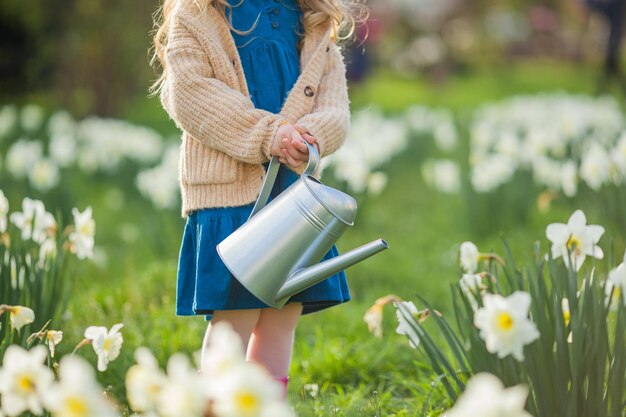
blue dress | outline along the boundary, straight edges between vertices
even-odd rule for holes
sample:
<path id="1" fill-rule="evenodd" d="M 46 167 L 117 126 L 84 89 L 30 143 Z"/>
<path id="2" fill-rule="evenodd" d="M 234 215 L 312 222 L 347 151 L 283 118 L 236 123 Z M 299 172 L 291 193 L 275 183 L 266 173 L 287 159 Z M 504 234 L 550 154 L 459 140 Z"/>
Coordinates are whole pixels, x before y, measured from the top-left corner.
<path id="1" fill-rule="evenodd" d="M 300 74 L 299 54 L 297 46 L 301 36 L 304 32 L 301 21 L 301 13 L 297 0 L 231 0 L 232 10 L 232 23 L 235 29 L 246 33 L 231 32 L 237 46 L 251 98 L 256 107 L 278 114 L 288 94 Z M 215 246 L 247 221 L 254 203 L 245 206 L 203 209 L 191 212 L 187 219 L 180 248 L 177 281 L 176 315 L 204 315 L 208 321 L 215 310 L 252 309 L 269 307 L 243 287 L 230 273 L 217 254 Z M 340 272 L 321 282 L 291 297 L 290 301 L 303 302 L 303 315 L 351 300 L 344 271 Z M 285 166 L 281 166 L 269 201 L 300 178 Z M 338 255 L 337 247 L 333 247 L 323 259 L 328 259 Z M 227 9 L 227 17 L 231 14 Z"/>

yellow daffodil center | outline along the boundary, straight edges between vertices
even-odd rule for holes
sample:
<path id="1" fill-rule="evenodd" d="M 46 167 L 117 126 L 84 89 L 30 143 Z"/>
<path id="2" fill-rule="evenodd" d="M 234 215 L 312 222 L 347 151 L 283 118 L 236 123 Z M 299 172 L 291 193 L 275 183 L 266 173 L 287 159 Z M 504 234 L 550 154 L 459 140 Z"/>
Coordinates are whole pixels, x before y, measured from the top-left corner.
<path id="1" fill-rule="evenodd" d="M 86 402 L 82 399 L 75 396 L 71 396 L 66 398 L 65 402 L 65 406 L 67 414 L 65 415 L 72 417 L 83 417 L 87 415 L 89 411 Z"/>
<path id="2" fill-rule="evenodd" d="M 567 248 L 576 256 L 580 255 L 581 249 L 581 243 L 580 239 L 576 236 L 575 235 L 571 235 L 566 244 Z"/>
<path id="3" fill-rule="evenodd" d="M 31 393 L 35 391 L 35 384 L 33 378 L 29 375 L 23 375 L 19 377 L 18 382 L 18 388 L 25 393 Z"/>
<path id="4" fill-rule="evenodd" d="M 108 352 L 110 350 L 111 344 L 111 339 L 107 338 L 105 338 L 103 346 L 103 349 Z"/>
<path id="5" fill-rule="evenodd" d="M 513 318 L 507 313 L 501 313 L 498 317 L 498 324 L 501 329 L 506 331 L 510 330 L 513 326 Z"/>
<path id="6" fill-rule="evenodd" d="M 237 393 L 236 398 L 236 403 L 241 411 L 248 413 L 253 412 L 258 408 L 258 398 L 250 392 L 244 392 Z"/>
<path id="7" fill-rule="evenodd" d="M 157 396 L 161 389 L 161 387 L 159 384 L 153 383 L 148 386 L 148 390 L 151 395 L 153 398 Z"/>
<path id="8" fill-rule="evenodd" d="M 570 312 L 566 310 L 566 311 L 563 312 L 564 320 L 566 326 L 570 324 L 569 323 L 571 318 Z"/>
<path id="9" fill-rule="evenodd" d="M 92 223 L 83 223 L 79 228 L 79 233 L 83 235 L 89 235 L 89 236 L 93 234 L 93 228 L 91 224 Z"/>
<path id="10" fill-rule="evenodd" d="M 613 296 L 614 300 L 619 300 L 619 299 L 621 296 L 621 287 L 617 286 L 616 285 L 613 289 Z"/>

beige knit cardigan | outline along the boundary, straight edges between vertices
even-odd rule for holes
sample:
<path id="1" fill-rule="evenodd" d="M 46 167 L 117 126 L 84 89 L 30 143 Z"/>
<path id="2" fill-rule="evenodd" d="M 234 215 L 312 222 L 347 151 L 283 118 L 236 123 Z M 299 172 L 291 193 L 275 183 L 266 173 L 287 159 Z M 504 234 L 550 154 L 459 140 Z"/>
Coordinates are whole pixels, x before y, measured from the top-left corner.
<path id="1" fill-rule="evenodd" d="M 271 143 L 281 120 L 300 124 L 316 138 L 322 157 L 338 149 L 345 139 L 349 125 L 350 113 L 344 62 L 339 48 L 331 39 L 330 23 L 319 25 L 304 38 L 300 54 L 301 73 L 278 115 L 255 107 L 251 100 L 237 49 L 228 26 L 218 10 L 211 6 L 200 12 L 192 0 L 181 0 L 178 7 L 173 11 L 165 54 L 166 77 L 161 90 L 161 102 L 168 113 L 182 131 L 179 178 L 182 195 L 182 216 L 186 217 L 190 211 L 203 208 L 246 205 L 257 198 L 264 174 L 263 164 L 269 160 Z"/>

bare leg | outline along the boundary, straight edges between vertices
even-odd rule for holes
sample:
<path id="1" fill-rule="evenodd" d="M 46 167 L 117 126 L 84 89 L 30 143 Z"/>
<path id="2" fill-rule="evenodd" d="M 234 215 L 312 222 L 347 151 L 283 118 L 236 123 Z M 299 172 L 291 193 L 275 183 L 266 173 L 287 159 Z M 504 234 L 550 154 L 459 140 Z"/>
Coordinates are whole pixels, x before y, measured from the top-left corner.
<path id="1" fill-rule="evenodd" d="M 205 354 L 208 348 L 211 329 L 211 327 L 219 322 L 228 322 L 233 328 L 236 333 L 240 336 L 244 352 L 246 351 L 250 340 L 251 333 L 259 321 L 261 313 L 261 309 L 249 309 L 247 310 L 227 310 L 215 311 L 210 324 L 208 326 L 204 338 L 202 350 L 201 363 L 204 364 Z"/>
<path id="2" fill-rule="evenodd" d="M 302 303 L 289 303 L 279 310 L 270 308 L 261 309 L 260 317 L 255 327 L 248 347 L 247 356 L 248 360 L 257 362 L 265 366 L 274 377 L 281 378 L 287 377 L 290 365 L 296 326 L 302 312 Z"/>

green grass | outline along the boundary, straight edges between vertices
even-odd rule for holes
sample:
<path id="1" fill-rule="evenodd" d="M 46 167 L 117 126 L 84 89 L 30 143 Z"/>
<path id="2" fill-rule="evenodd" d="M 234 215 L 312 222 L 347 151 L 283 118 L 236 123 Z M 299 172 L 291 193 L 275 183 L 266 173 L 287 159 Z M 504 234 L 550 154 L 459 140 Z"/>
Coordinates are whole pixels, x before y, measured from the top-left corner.
<path id="1" fill-rule="evenodd" d="M 466 197 L 441 195 L 427 188 L 421 178 L 419 161 L 425 158 L 426 149 L 422 143 L 414 143 L 407 151 L 388 164 L 389 186 L 377 197 L 360 196 L 357 224 L 343 236 L 338 246 L 344 251 L 380 237 L 389 242 L 391 249 L 347 270 L 353 300 L 347 304 L 303 317 L 297 331 L 292 367 L 289 398 L 300 416 L 419 416 L 426 398 L 432 394 L 431 404 L 440 411 L 446 405 L 441 387 L 430 385 L 435 378 L 403 337 L 394 334 L 395 318 L 390 306 L 385 319 L 385 336 L 379 340 L 369 334 L 361 317 L 376 298 L 391 293 L 414 301 L 419 294 L 445 314 L 450 311 L 449 285 L 458 279 L 457 251 L 459 242 L 473 239 L 482 250 L 502 251 L 501 238 L 497 224 L 489 235 L 477 234 L 471 224 L 478 219 L 467 216 Z M 123 321 L 124 347 L 121 355 L 100 378 L 115 396 L 123 396 L 123 374 L 133 361 L 133 350 L 139 346 L 150 346 L 162 364 L 170 354 L 179 351 L 191 353 L 200 348 L 206 324 L 202 317 L 174 317 L 176 265 L 183 224 L 177 211 L 159 213 L 131 189 L 111 193 L 110 179 L 103 175 L 88 184 L 82 178 L 72 178 L 72 186 L 58 193 L 55 201 L 70 202 L 81 208 L 89 204 L 93 206 L 97 226 L 96 243 L 106 251 L 107 261 L 102 267 L 87 262 L 81 265 L 64 325 L 65 339 L 58 350 L 67 353 L 81 338 L 87 325 L 111 325 Z M 497 99 L 516 93 L 559 90 L 590 92 L 595 81 L 590 71 L 560 64 L 543 62 L 461 74 L 444 85 L 435 85 L 423 79 L 400 80 L 383 73 L 377 74 L 365 85 L 350 87 L 354 108 L 377 105 L 389 112 L 398 111 L 411 104 L 448 107 L 458 110 L 467 110 L 485 101 Z M 569 203 L 555 206 L 548 215 L 541 215 L 532 208 L 526 224 L 513 224 L 506 228 L 507 239 L 517 257 L 530 258 L 533 241 L 544 238 L 544 228 L 551 221 L 565 221 L 573 209 Z M 157 99 L 139 98 L 128 110 L 129 121 L 152 126 L 163 133 L 175 135 L 177 131 L 161 109 Z M 318 383 L 321 392 L 313 399 L 301 389 L 307 383 Z M 82 354 L 95 363 L 95 355 L 87 347 Z M 487 223 L 493 212 L 478 213 Z M 602 219 L 589 216 L 590 223 L 602 223 Z"/>

